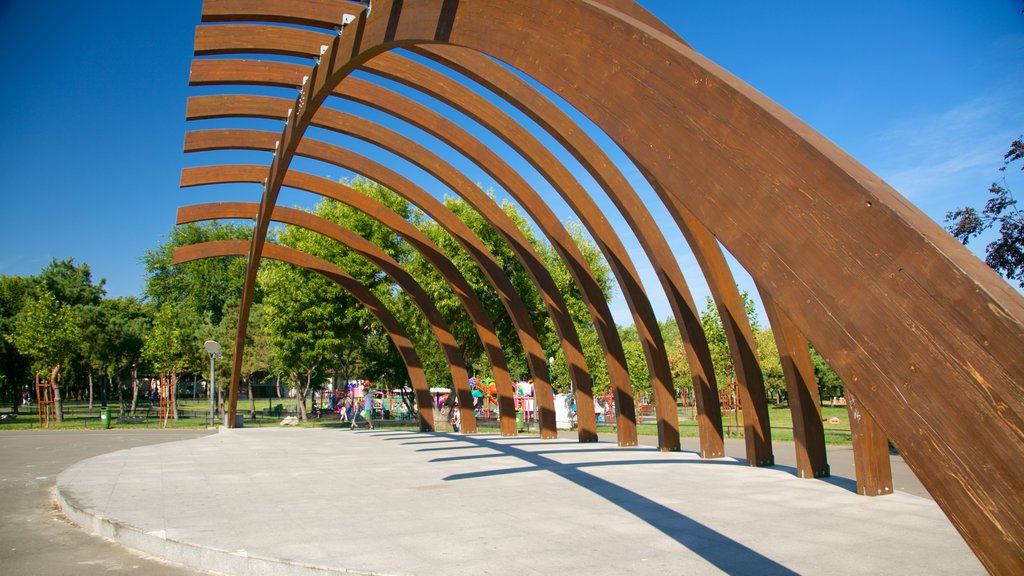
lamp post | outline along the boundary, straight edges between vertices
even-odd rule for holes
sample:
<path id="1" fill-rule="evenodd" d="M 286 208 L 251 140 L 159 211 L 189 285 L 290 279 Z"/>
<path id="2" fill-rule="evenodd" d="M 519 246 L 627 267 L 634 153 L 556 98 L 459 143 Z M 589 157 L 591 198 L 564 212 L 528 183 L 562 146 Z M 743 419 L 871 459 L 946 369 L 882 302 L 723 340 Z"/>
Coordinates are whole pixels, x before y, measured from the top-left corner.
<path id="1" fill-rule="evenodd" d="M 210 387 L 208 391 L 210 402 L 210 427 L 214 425 L 215 418 L 214 413 L 214 400 L 213 391 L 215 387 L 215 375 L 214 371 L 215 363 L 215 358 L 220 355 L 221 345 L 217 342 L 213 340 L 206 340 L 203 345 L 210 358 Z"/>

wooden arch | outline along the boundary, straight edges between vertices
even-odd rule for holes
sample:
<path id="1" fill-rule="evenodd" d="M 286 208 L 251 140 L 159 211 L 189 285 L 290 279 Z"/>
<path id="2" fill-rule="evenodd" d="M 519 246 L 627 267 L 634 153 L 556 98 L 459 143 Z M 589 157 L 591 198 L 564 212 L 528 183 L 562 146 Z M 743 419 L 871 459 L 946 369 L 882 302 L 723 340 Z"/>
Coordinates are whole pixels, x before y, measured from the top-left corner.
<path id="1" fill-rule="evenodd" d="M 352 154 L 342 154 L 340 149 L 307 138 L 298 153 L 319 159 L 369 175 L 417 205 L 449 232 L 467 251 L 485 274 L 500 296 L 516 328 L 530 367 L 534 374 L 535 393 L 540 413 L 540 434 L 542 438 L 557 438 L 552 391 L 547 381 L 544 354 L 525 306 L 499 263 L 467 226 L 432 196 L 399 175 L 365 158 Z M 382 206 L 376 205 L 363 195 L 341 184 L 295 171 L 288 171 L 284 185 L 331 198 L 365 212 L 406 237 L 416 239 L 420 245 L 432 244 L 413 226 Z M 186 137 L 186 151 L 220 149 L 225 147 L 273 150 L 272 134 L 249 131 L 192 131 Z M 183 170 L 181 183 L 183 187 L 232 182 L 262 182 L 265 166 L 207 166 Z M 576 371 L 587 374 L 578 337 L 570 320 L 571 332 L 565 332 L 561 342 L 563 350 L 569 350 L 578 359 Z M 592 424 L 581 424 L 578 434 L 581 442 L 591 442 L 597 439 L 596 430 Z M 453 265 L 435 248 L 435 264 L 455 269 Z"/>
<path id="2" fill-rule="evenodd" d="M 274 244 L 266 244 L 264 256 L 315 272 L 336 283 L 358 300 L 380 321 L 402 358 L 407 370 L 417 399 L 420 431 L 433 431 L 432 398 L 422 365 L 411 341 L 398 321 L 380 300 L 360 282 L 336 266 L 317 257 L 287 247 Z M 172 262 L 176 265 L 201 259 L 226 256 L 248 256 L 250 246 L 247 242 L 239 240 L 218 240 L 175 248 Z"/>
<path id="3" fill-rule="evenodd" d="M 544 299 L 554 323 L 567 333 L 572 322 L 563 298 L 543 261 L 524 234 L 498 204 L 466 176 L 428 149 L 404 136 L 365 119 L 332 109 L 320 108 L 312 121 L 312 125 L 372 143 L 418 166 L 442 182 L 464 199 L 500 234 L 527 271 Z M 636 445 L 636 422 L 632 389 L 624 352 L 609 306 L 587 262 L 566 232 L 560 254 L 574 278 L 593 321 L 604 353 L 615 396 L 618 440 L 621 446 Z M 290 101 L 266 96 L 216 95 L 190 97 L 186 117 L 191 120 L 236 117 L 287 119 Z M 591 379 L 576 382 L 578 418 L 583 426 L 591 427 L 594 419 Z M 678 424 L 673 418 L 672 423 L 676 427 L 674 442 L 665 449 L 678 450 Z M 549 232 L 558 222 L 553 217 L 540 226 Z M 480 148 L 475 154 L 490 152 L 485 148 Z M 491 160 L 502 164 L 492 153 Z"/>
<path id="4" fill-rule="evenodd" d="M 309 212 L 277 206 L 271 215 L 275 221 L 298 226 L 325 236 L 362 255 L 391 277 L 403 290 L 425 317 L 448 362 L 452 378 L 452 384 L 460 404 L 461 430 L 465 433 L 476 433 L 476 420 L 464 357 L 447 323 L 427 293 L 411 275 L 379 247 L 351 231 Z M 217 219 L 252 219 L 258 211 L 258 203 L 226 202 L 180 207 L 176 224 Z M 495 378 L 499 393 L 499 405 L 504 408 L 501 420 L 503 435 L 516 435 L 516 429 L 511 383 L 503 355 L 498 355 L 491 359 L 496 362 Z M 429 405 L 419 407 L 420 412 L 433 416 Z"/>
<path id="5" fill-rule="evenodd" d="M 341 24 L 341 11 L 356 15 L 354 21 L 328 44 L 293 107 L 271 166 L 252 244 L 242 305 L 242 320 L 247 317 L 259 259 L 263 254 L 269 217 L 294 156 L 315 113 L 344 77 L 378 54 L 400 47 L 434 43 L 457 45 L 485 53 L 525 73 L 552 90 L 599 125 L 634 161 L 678 222 L 697 221 L 735 256 L 792 324 L 820 350 L 873 415 L 985 565 L 993 572 L 1024 572 L 1024 432 L 1024 298 L 872 173 L 787 112 L 695 52 L 633 4 L 620 0 L 452 0 L 373 0 L 372 11 L 352 2 L 247 1 L 207 0 L 204 20 L 272 20 L 330 29 Z M 244 320 L 237 343 L 244 343 Z"/>

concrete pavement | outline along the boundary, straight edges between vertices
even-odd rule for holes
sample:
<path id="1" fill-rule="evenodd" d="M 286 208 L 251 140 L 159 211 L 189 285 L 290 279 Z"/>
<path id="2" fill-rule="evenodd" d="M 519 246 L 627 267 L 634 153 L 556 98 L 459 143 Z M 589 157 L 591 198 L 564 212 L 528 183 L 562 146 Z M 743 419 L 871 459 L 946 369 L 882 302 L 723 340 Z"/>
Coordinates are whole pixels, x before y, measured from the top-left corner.
<path id="1" fill-rule="evenodd" d="M 858 497 L 840 483 L 798 479 L 784 468 L 749 468 L 733 460 L 702 461 L 690 452 L 663 454 L 647 446 L 625 449 L 604 442 L 582 446 L 570 438 L 543 442 L 534 438 L 316 429 L 238 429 L 184 442 L 132 448 L 96 457 L 73 465 L 57 478 L 58 500 L 69 517 L 88 529 L 155 556 L 227 574 L 629 574 L 633 573 L 740 574 L 983 574 L 983 568 L 932 500 L 904 493 L 878 498 Z"/>
<path id="2" fill-rule="evenodd" d="M 116 573 L 152 576 L 182 576 L 196 574 L 197 570 L 169 564 L 89 534 L 68 522 L 53 501 L 53 490 L 59 473 L 76 462 L 101 454 L 143 445 L 195 438 L 208 435 L 207 431 L 143 430 L 95 430 L 91 431 L 0 431 L 0 574 L 7 576 L 89 576 Z"/>

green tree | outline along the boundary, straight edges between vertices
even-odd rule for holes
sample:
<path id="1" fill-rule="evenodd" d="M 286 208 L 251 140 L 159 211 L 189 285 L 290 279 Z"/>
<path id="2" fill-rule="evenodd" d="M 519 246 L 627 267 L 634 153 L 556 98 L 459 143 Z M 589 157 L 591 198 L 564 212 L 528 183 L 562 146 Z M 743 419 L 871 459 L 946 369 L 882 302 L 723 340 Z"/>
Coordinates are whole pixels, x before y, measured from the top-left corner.
<path id="1" fill-rule="evenodd" d="M 693 386 L 692 375 L 688 361 L 684 342 L 674 317 L 670 317 L 659 323 L 661 332 L 666 346 L 668 360 L 676 389 L 687 389 L 692 390 Z"/>
<path id="2" fill-rule="evenodd" d="M 729 344 L 716 306 L 711 297 L 707 295 L 705 308 L 701 313 L 701 321 L 707 340 L 718 386 L 720 389 L 724 389 L 733 382 L 735 375 Z"/>
<path id="3" fill-rule="evenodd" d="M 124 387 L 121 376 L 125 370 L 137 365 L 141 358 L 146 336 L 152 326 L 154 309 L 144 304 L 136 297 L 123 297 L 114 299 L 105 299 L 101 303 L 106 321 L 106 328 L 101 339 L 102 345 L 101 362 L 109 383 L 116 387 L 120 401 L 120 408 L 122 416 L 125 408 L 124 397 Z M 101 401 L 106 407 L 107 397 L 107 389 L 104 385 L 101 389 Z"/>
<path id="4" fill-rule="evenodd" d="M 258 375 L 270 373 L 274 366 L 275 350 L 267 329 L 267 320 L 263 303 L 257 303 L 251 306 L 246 336 L 245 354 L 242 362 L 240 386 L 244 385 L 249 399 L 250 416 L 255 416 L 256 409 L 253 385 Z M 233 361 L 240 304 L 240 300 L 231 300 L 226 303 L 220 323 L 214 327 L 207 318 L 201 326 L 200 331 L 194 339 L 197 344 L 212 339 L 222 344 L 221 360 L 218 364 L 222 376 L 219 380 L 221 392 L 225 392 L 229 384 L 230 372 L 233 368 Z M 207 358 L 204 351 L 201 355 L 204 363 Z M 223 412 L 222 401 L 219 410 Z"/>
<path id="5" fill-rule="evenodd" d="M 105 279 L 101 279 L 98 284 L 93 284 L 91 271 L 88 264 L 75 265 L 73 257 L 63 260 L 53 259 L 51 263 L 41 271 L 38 277 L 38 282 L 60 302 L 74 307 L 98 305 L 105 294 Z"/>
<path id="6" fill-rule="evenodd" d="M 201 341 L 196 338 L 195 326 L 199 324 L 196 318 L 190 317 L 195 315 L 186 302 L 175 304 L 167 304 L 157 309 L 153 321 L 153 325 L 146 337 L 142 352 L 142 358 L 150 363 L 162 380 L 166 377 L 176 382 L 178 373 L 190 367 L 197 367 Z M 137 378 L 133 377 L 131 412 L 135 411 L 138 389 Z M 177 419 L 177 410 L 172 399 L 171 411 Z"/>
<path id="7" fill-rule="evenodd" d="M 208 258 L 178 265 L 173 265 L 173 253 L 175 248 L 202 242 L 221 240 L 249 240 L 252 235 L 252 225 L 222 224 L 216 221 L 174 226 L 163 244 L 155 249 L 147 250 L 142 258 L 147 274 L 145 292 L 147 299 L 159 309 L 166 304 L 184 303 L 191 313 L 189 317 L 202 319 L 208 313 L 214 325 L 219 323 L 227 301 L 240 298 L 245 275 L 246 259 L 235 257 Z"/>
<path id="8" fill-rule="evenodd" d="M 103 278 L 94 284 L 89 264 L 83 263 L 79 265 L 75 264 L 74 257 L 62 260 L 54 259 L 42 269 L 36 279 L 38 285 L 50 292 L 58 302 L 70 305 L 83 336 L 79 339 L 80 348 L 73 353 L 62 371 L 63 388 L 69 394 L 75 393 L 81 396 L 80 392 L 82 383 L 79 377 L 84 371 L 91 405 L 93 386 L 93 370 L 97 364 L 99 352 L 97 342 L 104 327 L 104 317 L 99 305 L 105 293 Z"/>
<path id="9" fill-rule="evenodd" d="M 14 322 L 14 329 L 7 339 L 25 356 L 31 359 L 33 372 L 38 376 L 48 379 L 53 386 L 55 415 L 58 422 L 63 421 L 62 399 L 61 370 L 71 359 L 79 344 L 79 330 L 72 306 L 60 303 L 45 287 L 39 287 L 34 301 L 29 301 Z"/>
<path id="10" fill-rule="evenodd" d="M 818 385 L 819 395 L 823 403 L 824 402 L 834 397 L 838 398 L 844 396 L 844 385 L 842 381 L 825 359 L 813 346 L 810 346 L 810 352 Z"/>
<path id="11" fill-rule="evenodd" d="M 1004 277 L 1011 280 L 1017 280 L 1020 287 L 1024 289 L 1024 212 L 1018 207 L 1009 187 L 1004 174 L 999 182 L 993 182 L 989 190 L 991 196 L 980 213 L 973 207 L 960 208 L 946 214 L 945 221 L 949 224 L 948 231 L 965 245 L 972 239 L 997 226 L 1000 235 L 986 246 L 986 263 Z M 1004 155 L 1004 164 L 999 170 L 1004 173 L 1009 165 L 1024 158 L 1024 139 L 1019 138 L 1012 142 L 1010 148 Z M 1024 171 L 1024 163 L 1020 168 Z"/>
<path id="12" fill-rule="evenodd" d="M 0 276 L 0 401 L 16 404 L 20 398 L 22 390 L 28 390 L 28 383 L 31 379 L 31 359 L 20 353 L 10 340 L 14 330 L 15 319 L 21 312 L 28 301 L 35 280 L 29 277 L 7 276 Z"/>
<path id="13" fill-rule="evenodd" d="M 786 385 L 781 360 L 774 335 L 770 328 L 759 328 L 755 330 L 754 336 L 766 391 L 769 396 L 779 399 L 786 390 Z"/>
<path id="14" fill-rule="evenodd" d="M 735 372 L 728 340 L 717 308 L 711 297 L 707 295 L 705 308 L 701 313 L 701 321 L 706 335 L 719 388 L 725 388 L 735 380 Z M 756 306 L 748 291 L 740 291 L 749 324 L 756 337 L 756 335 L 760 328 L 757 316 Z"/>
<path id="15" fill-rule="evenodd" d="M 644 352 L 638 333 L 635 326 L 631 326 L 624 328 L 619 327 L 618 331 L 624 350 L 634 393 L 637 398 L 644 397 L 651 398 L 651 382 Z"/>
<path id="16" fill-rule="evenodd" d="M 556 360 L 552 370 L 553 383 L 557 391 L 568 391 L 570 387 L 568 372 L 557 334 L 532 279 L 501 235 L 475 210 L 462 199 L 445 198 L 445 205 L 467 225 L 488 249 L 506 272 L 513 286 L 528 310 L 543 348 Z M 577 328 L 586 360 L 595 379 L 594 388 L 599 395 L 608 389 L 608 378 L 603 352 L 587 308 L 569 271 L 550 244 L 536 236 L 531 224 L 512 202 L 504 201 L 499 206 L 519 228 L 537 252 L 567 303 L 569 313 Z M 426 220 L 417 214 L 414 219 L 420 229 L 444 251 L 470 283 L 491 318 L 504 349 L 512 378 L 529 378 L 525 356 L 514 325 L 506 312 L 499 296 L 473 260 L 450 235 L 434 222 Z M 428 292 L 441 295 L 442 313 L 447 310 L 446 318 L 460 342 L 465 342 L 465 354 L 480 376 L 489 376 L 490 367 L 466 315 L 459 310 L 456 299 L 437 274 L 428 272 L 429 265 L 416 256 L 412 265 L 417 271 L 417 278 L 430 278 Z M 568 229 L 593 271 L 606 296 L 610 296 L 614 288 L 614 282 L 597 246 L 586 236 L 579 222 L 569 222 Z"/>

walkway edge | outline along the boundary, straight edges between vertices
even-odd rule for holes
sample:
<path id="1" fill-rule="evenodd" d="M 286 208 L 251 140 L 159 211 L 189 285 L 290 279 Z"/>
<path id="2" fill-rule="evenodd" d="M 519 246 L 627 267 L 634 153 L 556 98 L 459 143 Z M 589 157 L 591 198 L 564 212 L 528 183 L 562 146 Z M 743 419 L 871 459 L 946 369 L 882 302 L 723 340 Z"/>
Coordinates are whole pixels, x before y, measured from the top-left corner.
<path id="1" fill-rule="evenodd" d="M 74 468 L 77 464 L 59 474 L 53 493 L 54 500 L 64 515 L 73 523 L 91 534 L 165 561 L 213 574 L 260 576 L 331 576 L 341 574 L 355 576 L 381 576 L 383 573 L 352 570 L 343 568 L 312 565 L 250 555 L 243 551 L 228 551 L 167 538 L 160 532 L 145 532 L 135 526 L 106 517 L 78 504 L 61 490 L 61 476 Z"/>

